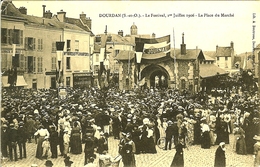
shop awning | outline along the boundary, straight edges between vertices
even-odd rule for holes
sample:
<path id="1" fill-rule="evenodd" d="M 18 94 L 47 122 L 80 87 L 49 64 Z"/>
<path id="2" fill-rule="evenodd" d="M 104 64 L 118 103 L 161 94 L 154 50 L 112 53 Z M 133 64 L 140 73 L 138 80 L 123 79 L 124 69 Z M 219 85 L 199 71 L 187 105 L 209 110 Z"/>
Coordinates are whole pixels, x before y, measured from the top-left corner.
<path id="1" fill-rule="evenodd" d="M 220 68 L 213 64 L 200 64 L 200 77 L 204 78 L 211 77 L 219 75 L 226 75 L 229 73 L 224 70 Z"/>
<path id="2" fill-rule="evenodd" d="M 24 77 L 25 76 L 17 76 L 17 81 L 16 86 L 28 86 L 28 85 L 25 80 Z M 4 87 L 8 87 L 11 85 L 9 84 L 8 83 L 8 76 L 2 76 L 1 78 L 2 86 Z"/>

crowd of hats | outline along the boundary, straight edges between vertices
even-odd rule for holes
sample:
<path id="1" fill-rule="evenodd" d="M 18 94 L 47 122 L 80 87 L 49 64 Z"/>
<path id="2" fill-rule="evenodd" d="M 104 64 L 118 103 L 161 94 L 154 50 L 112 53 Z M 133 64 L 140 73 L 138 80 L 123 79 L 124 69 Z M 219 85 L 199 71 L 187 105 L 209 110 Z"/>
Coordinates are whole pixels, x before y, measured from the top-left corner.
<path id="1" fill-rule="evenodd" d="M 245 92 L 240 95 L 237 93 L 227 95 L 227 91 L 214 97 L 205 93 L 191 94 L 171 89 L 160 90 L 154 89 L 150 89 L 127 91 L 123 91 L 115 89 L 111 89 L 104 91 L 94 88 L 83 89 L 71 88 L 67 88 L 67 98 L 62 100 L 58 96 L 57 90 L 51 89 L 43 89 L 37 90 L 27 89 L 9 90 L 3 89 L 2 94 L 2 104 L 1 123 L 2 127 L 14 127 L 23 126 L 24 122 L 28 118 L 33 118 L 40 123 L 45 120 L 56 122 L 58 117 L 64 117 L 68 120 L 75 121 L 80 120 L 84 117 L 89 121 L 94 121 L 95 115 L 100 112 L 106 114 L 112 115 L 123 114 L 129 122 L 136 119 L 143 124 L 148 124 L 153 119 L 161 118 L 161 120 L 165 119 L 170 124 L 177 119 L 189 121 L 195 120 L 206 121 L 216 121 L 216 117 L 220 114 L 224 114 L 224 118 L 228 123 L 233 115 L 240 117 L 246 117 L 246 115 L 253 115 L 254 123 L 259 123 L 259 99 L 256 93 Z"/>
<path id="2" fill-rule="evenodd" d="M 202 118 L 208 115 L 216 115 L 216 113 L 242 114 L 253 113 L 258 113 L 259 99 L 256 94 L 252 94 L 248 93 L 241 96 L 237 94 L 234 96 L 226 96 L 222 95 L 218 98 L 217 102 L 213 102 L 209 95 L 203 94 L 203 93 L 192 95 L 186 93 L 184 94 L 179 91 L 170 89 L 164 90 L 149 89 L 133 91 L 120 91 L 115 89 L 111 89 L 105 92 L 94 88 L 84 90 L 80 89 L 67 88 L 68 95 L 66 100 L 62 100 L 58 98 L 57 90 L 42 90 L 22 89 L 10 92 L 6 90 L 2 90 L 2 123 L 16 123 L 11 120 L 15 118 L 20 121 L 16 124 L 23 125 L 22 121 L 27 117 L 32 117 L 36 120 L 40 120 L 47 119 L 53 121 L 55 120 L 57 116 L 64 116 L 68 119 L 78 119 L 83 116 L 92 119 L 97 112 L 103 112 L 107 114 L 120 113 L 124 114 L 129 119 L 142 119 L 157 116 L 168 118 L 176 118 L 175 116 L 180 113 L 185 117 L 192 118 L 197 117 Z M 231 108 L 226 107 L 228 102 L 233 102 L 233 107 Z"/>

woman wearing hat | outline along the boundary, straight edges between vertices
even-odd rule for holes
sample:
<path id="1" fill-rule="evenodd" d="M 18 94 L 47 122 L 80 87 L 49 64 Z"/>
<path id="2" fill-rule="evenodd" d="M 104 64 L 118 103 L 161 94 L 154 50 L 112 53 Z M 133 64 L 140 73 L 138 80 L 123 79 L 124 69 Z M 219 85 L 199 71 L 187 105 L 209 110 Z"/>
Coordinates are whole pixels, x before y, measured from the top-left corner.
<path id="1" fill-rule="evenodd" d="M 253 139 L 257 141 L 256 142 L 254 145 L 254 167 L 259 167 L 260 165 L 260 135 L 255 135 Z"/>
<path id="2" fill-rule="evenodd" d="M 237 154 L 246 155 L 247 153 L 245 139 L 245 132 L 242 128 L 239 123 L 234 123 L 235 127 L 233 131 L 235 139 L 233 148 L 234 148 Z"/>
<path id="3" fill-rule="evenodd" d="M 41 159 L 42 157 L 43 151 L 42 144 L 44 140 L 45 137 L 50 135 L 47 129 L 43 129 L 45 128 L 41 125 L 40 125 L 39 129 L 36 131 L 34 135 L 38 137 L 37 142 L 36 157 L 37 158 Z"/>

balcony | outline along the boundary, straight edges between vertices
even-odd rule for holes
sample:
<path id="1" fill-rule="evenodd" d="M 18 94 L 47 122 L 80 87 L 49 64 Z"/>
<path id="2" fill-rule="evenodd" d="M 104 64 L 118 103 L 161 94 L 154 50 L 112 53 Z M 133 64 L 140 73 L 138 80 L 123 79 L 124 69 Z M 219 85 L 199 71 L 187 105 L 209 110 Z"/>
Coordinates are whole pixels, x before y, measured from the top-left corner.
<path id="1" fill-rule="evenodd" d="M 64 56 L 90 56 L 90 54 L 86 52 L 64 52 Z"/>

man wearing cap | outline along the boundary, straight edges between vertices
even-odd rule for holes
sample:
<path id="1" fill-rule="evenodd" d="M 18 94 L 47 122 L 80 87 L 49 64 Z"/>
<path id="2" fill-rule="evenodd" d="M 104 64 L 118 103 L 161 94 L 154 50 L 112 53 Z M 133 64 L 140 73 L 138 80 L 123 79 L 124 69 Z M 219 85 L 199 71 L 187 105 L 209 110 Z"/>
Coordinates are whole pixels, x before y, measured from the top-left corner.
<path id="1" fill-rule="evenodd" d="M 20 155 L 20 159 L 25 158 L 26 158 L 26 142 L 28 137 L 27 136 L 28 133 L 24 127 L 24 123 L 23 122 L 19 122 L 19 126 L 17 131 L 18 133 L 18 140 L 17 138 L 19 150 Z"/>
<path id="2" fill-rule="evenodd" d="M 10 160 L 13 161 L 13 153 L 14 155 L 14 160 L 16 161 L 18 160 L 17 153 L 17 143 L 18 133 L 16 128 L 15 130 L 15 127 L 13 123 L 11 123 L 10 126 L 10 130 L 8 134 L 9 134 L 9 152 Z"/>
<path id="3" fill-rule="evenodd" d="M 53 165 L 52 161 L 51 160 L 47 160 L 44 165 L 46 166 L 44 167 L 52 167 Z"/>
<path id="4" fill-rule="evenodd" d="M 27 121 L 26 121 L 24 126 L 28 134 L 28 142 L 31 143 L 31 140 L 34 135 L 33 135 L 36 130 L 35 125 L 35 121 L 31 118 L 34 116 L 30 115 L 29 114 Z"/>
<path id="5" fill-rule="evenodd" d="M 168 147 L 170 151 L 171 149 L 172 143 L 172 139 L 173 135 L 175 140 L 175 133 L 178 133 L 177 123 L 175 127 L 174 128 L 173 123 L 170 119 L 170 121 L 168 121 L 168 125 L 165 132 L 166 132 L 166 137 L 165 146 L 164 150 L 167 150 Z M 174 144 L 178 144 L 176 143 L 178 142 L 174 143 Z"/>
<path id="6" fill-rule="evenodd" d="M 7 125 L 5 124 L 4 124 L 0 127 L 2 127 L 1 130 L 1 147 L 2 155 L 4 158 L 8 157 L 8 153 L 7 149 L 9 141 L 9 137 L 8 139 L 9 135 L 8 134 L 9 130 Z"/>
<path id="7" fill-rule="evenodd" d="M 135 143 L 131 140 L 131 134 L 129 133 L 127 133 L 125 139 L 125 143 L 123 145 L 121 152 L 122 157 L 122 161 L 124 165 L 124 167 L 134 167 L 136 166 L 135 155 L 134 155 L 136 151 Z"/>
<path id="8" fill-rule="evenodd" d="M 86 138 L 84 139 L 85 145 L 85 150 L 84 148 L 85 156 L 85 160 L 84 165 L 88 164 L 91 158 L 92 157 L 96 157 L 94 153 L 94 149 L 96 148 L 96 141 L 97 139 L 93 136 L 93 132 L 90 128 L 89 130 L 86 130 Z"/>
<path id="9" fill-rule="evenodd" d="M 57 158 L 58 153 L 57 152 L 57 146 L 59 141 L 57 140 L 59 140 L 58 136 L 58 132 L 56 131 L 55 126 L 51 125 L 50 128 L 50 137 L 49 141 L 50 139 L 50 143 L 51 155 L 52 153 L 51 158 Z"/>

